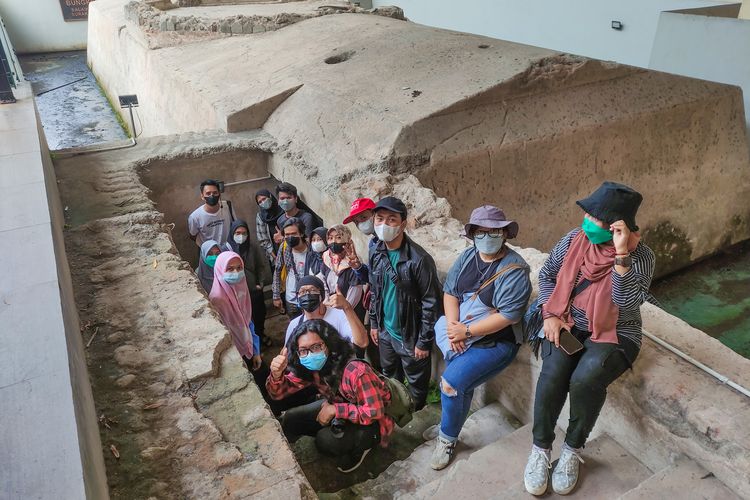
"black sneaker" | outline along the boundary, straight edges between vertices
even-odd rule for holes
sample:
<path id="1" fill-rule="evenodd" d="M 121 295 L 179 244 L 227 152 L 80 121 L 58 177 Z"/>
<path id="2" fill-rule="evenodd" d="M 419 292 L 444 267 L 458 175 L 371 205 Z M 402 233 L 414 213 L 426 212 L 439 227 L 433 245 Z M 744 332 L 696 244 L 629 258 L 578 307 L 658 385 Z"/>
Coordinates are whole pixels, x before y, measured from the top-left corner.
<path id="1" fill-rule="evenodd" d="M 358 453 L 356 451 L 352 454 L 346 455 L 339 460 L 339 464 L 336 469 L 343 473 L 349 473 L 357 469 L 362 463 L 367 455 L 371 450 L 371 448 Z"/>

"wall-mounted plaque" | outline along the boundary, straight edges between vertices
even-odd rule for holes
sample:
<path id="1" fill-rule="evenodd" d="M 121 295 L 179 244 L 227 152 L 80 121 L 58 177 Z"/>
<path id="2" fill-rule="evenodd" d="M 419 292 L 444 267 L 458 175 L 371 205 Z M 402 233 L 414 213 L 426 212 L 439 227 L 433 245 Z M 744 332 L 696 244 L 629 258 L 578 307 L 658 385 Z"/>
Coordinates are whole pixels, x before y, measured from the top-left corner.
<path id="1" fill-rule="evenodd" d="M 83 21 L 87 20 L 88 14 L 88 5 L 92 0 L 59 0 L 63 15 L 65 21 Z"/>

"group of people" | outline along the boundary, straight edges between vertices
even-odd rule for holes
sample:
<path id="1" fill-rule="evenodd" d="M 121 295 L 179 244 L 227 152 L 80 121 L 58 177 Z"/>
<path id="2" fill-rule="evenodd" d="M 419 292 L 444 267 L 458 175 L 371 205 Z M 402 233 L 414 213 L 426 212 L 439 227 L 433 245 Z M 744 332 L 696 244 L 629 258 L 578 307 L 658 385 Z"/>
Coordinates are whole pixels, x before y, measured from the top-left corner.
<path id="1" fill-rule="evenodd" d="M 527 335 L 538 344 L 543 362 L 535 393 L 532 449 L 524 473 L 525 489 L 534 496 L 546 493 L 550 481 L 556 494 L 569 494 L 578 482 L 581 452 L 603 406 L 608 386 L 634 364 L 640 348 L 641 328 L 640 305 L 646 300 L 654 269 L 654 253 L 641 242 L 635 217 L 643 197 L 626 185 L 607 181 L 577 205 L 582 209 L 582 224 L 569 232 L 553 248 L 539 274 L 539 312 L 544 324 L 536 331 L 526 331 L 523 320 L 532 290 L 529 265 L 506 243 L 518 235 L 520 225 L 491 204 L 474 209 L 460 236 L 473 243 L 458 256 L 441 285 L 433 257 L 407 235 L 408 208 L 396 197 L 356 199 L 343 223 L 328 227 L 300 202 L 295 186 L 281 182 L 273 192 L 258 190 L 255 242 L 245 221 L 234 219 L 231 204 L 222 200 L 218 182 L 207 180 L 200 185 L 203 205 L 189 216 L 189 232 L 202 249 L 197 274 L 238 349 L 290 442 L 304 435 L 314 436 L 319 451 L 334 456 L 342 473 L 356 469 L 375 445 L 386 446 L 396 424 L 394 409 L 401 401 L 391 381 L 405 382 L 415 411 L 427 402 L 434 346 L 446 362 L 440 381 L 442 413 L 430 466 L 438 471 L 448 465 L 469 412 L 474 390 L 512 363 Z M 263 288 L 270 283 L 274 306 L 290 317 L 283 348 L 267 368 L 260 358 L 261 345 L 272 345 L 264 333 L 265 307 Z M 555 426 L 567 396 L 570 400 L 570 420 L 558 463 L 550 475 Z M 368 258 L 363 262 L 356 250 L 349 224 L 368 237 Z"/>

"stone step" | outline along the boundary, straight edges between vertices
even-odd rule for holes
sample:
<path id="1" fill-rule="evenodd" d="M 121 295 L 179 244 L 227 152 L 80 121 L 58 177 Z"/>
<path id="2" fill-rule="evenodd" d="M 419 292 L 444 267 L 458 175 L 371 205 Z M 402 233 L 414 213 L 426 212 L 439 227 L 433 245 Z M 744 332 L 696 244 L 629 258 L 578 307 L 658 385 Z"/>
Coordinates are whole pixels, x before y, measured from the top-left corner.
<path id="1" fill-rule="evenodd" d="M 435 439 L 428 441 L 416 448 L 407 459 L 394 463 L 376 478 L 356 485 L 345 492 L 340 492 L 342 498 L 388 499 L 396 498 L 412 493 L 419 487 L 445 474 L 453 467 L 487 445 L 515 431 L 520 424 L 500 403 L 493 403 L 478 410 L 468 418 L 460 434 L 455 456 L 450 466 L 442 471 L 434 471 L 430 466 L 430 460 L 435 444 Z"/>
<path id="2" fill-rule="evenodd" d="M 741 498 L 729 489 L 717 478 L 698 464 L 686 457 L 681 457 L 673 464 L 657 472 L 643 482 L 638 486 L 619 497 L 619 500 L 649 500 L 657 498 L 679 498 L 683 500 L 737 500 Z"/>
<path id="3" fill-rule="evenodd" d="M 447 474 L 435 481 L 420 488 L 412 498 L 448 499 L 463 498 L 498 498 L 509 499 L 530 497 L 523 487 L 523 472 L 532 442 L 531 425 L 526 425 L 513 433 L 487 446 L 456 466 Z M 574 493 L 582 498 L 615 498 L 636 487 L 651 475 L 651 471 L 626 451 L 609 436 L 603 435 L 587 444 L 582 456 L 584 460 L 580 481 Z M 562 431 L 558 429 L 556 442 L 561 442 Z M 551 486 L 547 496 L 558 496 L 551 492 Z"/>

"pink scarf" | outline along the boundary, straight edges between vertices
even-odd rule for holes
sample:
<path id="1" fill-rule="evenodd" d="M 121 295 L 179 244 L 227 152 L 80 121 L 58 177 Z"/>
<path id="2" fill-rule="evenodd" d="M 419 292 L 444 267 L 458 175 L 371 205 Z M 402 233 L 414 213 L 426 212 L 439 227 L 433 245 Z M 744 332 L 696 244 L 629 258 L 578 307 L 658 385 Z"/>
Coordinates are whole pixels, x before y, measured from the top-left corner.
<path id="1" fill-rule="evenodd" d="M 619 314 L 619 308 L 612 300 L 612 274 L 616 251 L 614 245 L 594 244 L 590 243 L 584 232 L 580 231 L 571 242 L 556 280 L 555 288 L 547 302 L 543 307 L 543 312 L 560 318 L 570 329 L 575 324 L 570 313 L 569 301 L 580 269 L 583 277 L 592 283 L 574 298 L 573 305 L 585 312 L 592 341 L 618 344 L 616 325 Z M 631 253 L 640 241 L 640 235 L 632 231 L 627 247 Z"/>
<path id="2" fill-rule="evenodd" d="M 248 358 L 253 357 L 253 348 L 252 337 L 249 326 L 252 316 L 252 309 L 249 291 L 245 279 L 234 285 L 227 284 L 223 278 L 230 260 L 234 258 L 242 259 L 236 252 L 225 251 L 219 254 L 214 267 L 214 281 L 209 296 L 210 302 L 218 312 L 225 326 L 230 330 L 233 342 L 240 354 Z"/>

